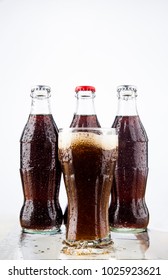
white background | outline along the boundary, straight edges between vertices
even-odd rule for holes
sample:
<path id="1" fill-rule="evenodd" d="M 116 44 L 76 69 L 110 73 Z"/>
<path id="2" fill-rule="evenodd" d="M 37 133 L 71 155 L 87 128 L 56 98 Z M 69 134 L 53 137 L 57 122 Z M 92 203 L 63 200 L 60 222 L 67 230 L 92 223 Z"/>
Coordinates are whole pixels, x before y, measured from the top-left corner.
<path id="1" fill-rule="evenodd" d="M 51 100 L 52 112 L 58 127 L 62 127 L 70 124 L 75 107 L 74 88 L 78 85 L 88 84 L 96 87 L 96 96 L 95 103 L 97 115 L 102 126 L 111 126 L 117 109 L 116 87 L 121 84 L 133 84 L 137 86 L 139 95 L 137 101 L 139 114 L 149 136 L 149 165 L 150 169 L 146 193 L 146 200 L 150 213 L 150 228 L 168 230 L 168 150 L 167 135 L 168 87 L 167 83 L 168 75 L 168 0 L 162 0 L 16 0 L 0 0 L 0 223 L 2 228 L 5 220 L 7 224 L 17 223 L 23 200 L 22 188 L 19 173 L 19 142 L 21 134 L 29 114 L 31 101 L 30 92 L 32 86 L 38 84 L 45 84 L 52 87 L 52 96 Z M 63 210 L 66 204 L 66 199 L 63 182 L 61 186 L 60 200 Z"/>

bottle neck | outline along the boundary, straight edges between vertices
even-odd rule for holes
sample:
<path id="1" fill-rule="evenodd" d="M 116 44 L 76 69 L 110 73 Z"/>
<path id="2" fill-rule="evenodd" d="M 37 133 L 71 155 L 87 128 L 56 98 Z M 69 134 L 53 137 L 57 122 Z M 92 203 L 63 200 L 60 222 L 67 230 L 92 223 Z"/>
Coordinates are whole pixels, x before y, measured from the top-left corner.
<path id="1" fill-rule="evenodd" d="M 134 94 L 130 95 L 122 94 L 120 93 L 118 96 L 118 106 L 117 115 L 120 116 L 134 116 L 138 115 L 137 107 L 136 102 L 136 95 Z"/>
<path id="2" fill-rule="evenodd" d="M 31 109 L 30 114 L 39 114 L 37 115 L 41 114 L 39 115 L 47 114 L 51 114 L 51 112 L 49 98 L 45 98 L 41 99 L 42 98 L 38 99 L 40 98 L 32 98 Z"/>
<path id="3" fill-rule="evenodd" d="M 75 114 L 78 115 L 95 115 L 94 99 L 95 95 L 93 92 L 87 91 L 80 91 L 82 92 L 77 92 L 76 95 L 77 100 L 76 103 L 76 107 Z"/>
<path id="4" fill-rule="evenodd" d="M 50 87 L 46 86 L 42 86 L 40 85 L 38 86 L 34 86 L 36 87 L 32 88 L 31 93 L 32 100 L 31 105 L 31 110 L 30 114 L 36 114 L 40 115 L 47 114 L 51 114 L 50 103 Z"/>

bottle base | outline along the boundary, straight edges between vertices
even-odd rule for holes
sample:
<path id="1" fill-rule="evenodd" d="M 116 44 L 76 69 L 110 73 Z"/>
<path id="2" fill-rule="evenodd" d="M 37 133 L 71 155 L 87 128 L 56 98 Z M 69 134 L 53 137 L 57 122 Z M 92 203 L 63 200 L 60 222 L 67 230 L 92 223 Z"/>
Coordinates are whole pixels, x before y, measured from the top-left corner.
<path id="1" fill-rule="evenodd" d="M 62 252 L 68 255 L 80 255 L 103 254 L 110 253 L 112 249 L 113 242 L 111 238 L 111 237 L 110 233 L 108 236 L 102 239 L 90 240 L 76 240 L 64 240 L 64 242 L 63 242 L 65 246 L 63 247 Z"/>
<path id="2" fill-rule="evenodd" d="M 111 227 L 110 225 L 110 231 L 118 233 L 130 233 L 135 234 L 142 233 L 147 231 L 147 228 L 134 228 L 120 227 L 116 228 L 118 227 Z"/>
<path id="3" fill-rule="evenodd" d="M 33 234 L 48 235 L 53 235 L 61 232 L 61 229 L 59 228 L 54 228 L 56 227 L 49 229 L 42 229 L 44 230 L 40 229 L 41 230 L 37 229 L 32 229 L 22 228 L 23 233 Z"/>

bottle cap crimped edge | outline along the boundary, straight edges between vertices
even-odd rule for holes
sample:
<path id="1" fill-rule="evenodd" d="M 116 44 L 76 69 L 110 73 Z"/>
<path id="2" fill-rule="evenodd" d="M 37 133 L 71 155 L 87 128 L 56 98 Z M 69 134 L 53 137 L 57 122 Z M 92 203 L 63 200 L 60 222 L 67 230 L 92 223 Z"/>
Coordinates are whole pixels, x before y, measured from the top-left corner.
<path id="1" fill-rule="evenodd" d="M 133 85 L 121 85 L 117 87 L 117 92 L 120 93 L 122 91 L 132 91 L 136 93 L 137 91 L 137 87 Z"/>
<path id="2" fill-rule="evenodd" d="M 96 91 L 95 87 L 91 86 L 85 86 L 87 85 L 83 86 L 77 86 L 75 89 L 75 91 L 76 93 L 80 91 L 90 91 L 95 92 Z"/>

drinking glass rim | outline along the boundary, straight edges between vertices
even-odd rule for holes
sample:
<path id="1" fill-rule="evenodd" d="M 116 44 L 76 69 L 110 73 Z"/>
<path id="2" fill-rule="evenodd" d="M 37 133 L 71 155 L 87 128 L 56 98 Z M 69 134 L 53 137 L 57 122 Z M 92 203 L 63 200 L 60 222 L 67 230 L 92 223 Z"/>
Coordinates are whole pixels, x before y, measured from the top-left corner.
<path id="1" fill-rule="evenodd" d="M 105 132 L 112 132 L 112 134 L 117 135 L 118 133 L 117 134 L 117 130 L 116 128 L 106 127 L 70 127 L 72 128 L 68 127 L 64 127 L 66 128 L 59 128 L 59 133 L 64 132 L 91 132 L 98 131 L 102 132 L 100 131 Z"/>

